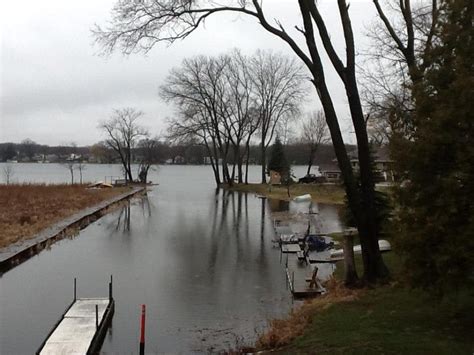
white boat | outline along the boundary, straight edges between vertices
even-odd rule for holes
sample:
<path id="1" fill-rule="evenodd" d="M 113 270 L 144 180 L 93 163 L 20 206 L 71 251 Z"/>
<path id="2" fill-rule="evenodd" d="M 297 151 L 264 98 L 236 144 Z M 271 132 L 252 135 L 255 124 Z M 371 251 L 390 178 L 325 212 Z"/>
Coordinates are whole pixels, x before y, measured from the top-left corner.
<path id="1" fill-rule="evenodd" d="M 379 240 L 378 242 L 380 251 L 383 252 L 390 251 L 391 247 L 390 243 L 386 240 Z M 337 249 L 331 251 L 331 258 L 342 258 L 344 255 L 343 249 Z M 353 249 L 354 250 L 354 254 L 361 254 L 361 245 L 355 245 Z"/>
<path id="2" fill-rule="evenodd" d="M 303 194 L 305 195 L 296 196 L 293 200 L 296 202 L 300 202 L 312 200 L 310 199 L 312 198 L 310 194 Z"/>
<path id="3" fill-rule="evenodd" d="M 103 182 L 104 181 L 100 181 L 98 182 L 92 183 L 88 185 L 88 188 L 93 189 L 108 188 L 112 188 L 113 186 L 111 184 Z"/>

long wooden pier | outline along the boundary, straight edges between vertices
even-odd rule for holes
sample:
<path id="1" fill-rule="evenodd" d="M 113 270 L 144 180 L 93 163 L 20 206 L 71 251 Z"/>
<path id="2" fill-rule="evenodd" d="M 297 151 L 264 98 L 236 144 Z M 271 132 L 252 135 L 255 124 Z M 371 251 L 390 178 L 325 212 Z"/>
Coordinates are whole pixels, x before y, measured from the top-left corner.
<path id="1" fill-rule="evenodd" d="M 74 299 L 61 318 L 53 328 L 46 339 L 42 344 L 36 354 L 93 354 L 99 351 L 114 312 L 114 300 L 112 296 L 112 277 L 109 286 L 109 298 L 76 298 L 76 279 L 74 282 Z"/>

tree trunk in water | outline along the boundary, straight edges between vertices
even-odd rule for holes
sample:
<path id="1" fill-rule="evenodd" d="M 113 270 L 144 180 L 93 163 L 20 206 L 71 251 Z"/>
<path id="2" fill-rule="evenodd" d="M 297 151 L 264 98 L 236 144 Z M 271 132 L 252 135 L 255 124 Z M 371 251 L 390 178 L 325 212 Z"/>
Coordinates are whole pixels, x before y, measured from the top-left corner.
<path id="1" fill-rule="evenodd" d="M 208 147 L 210 160 L 211 160 L 211 164 L 214 171 L 215 178 L 217 186 L 220 186 L 222 182 L 220 177 L 219 166 L 219 157 L 218 150 L 216 146 L 215 140 L 213 138 L 212 143 L 213 153 L 212 155 L 210 147 Z"/>
<path id="2" fill-rule="evenodd" d="M 264 184 L 266 183 L 266 149 L 264 141 L 262 141 L 261 146 L 261 183 Z"/>
<path id="3" fill-rule="evenodd" d="M 221 184 L 219 171 L 217 158 L 214 157 L 208 144 L 206 140 L 205 145 L 205 146 L 207 150 L 210 162 L 213 172 L 216 184 L 218 187 Z"/>
<path id="4" fill-rule="evenodd" d="M 247 149 L 246 163 L 245 170 L 245 184 L 249 185 L 248 184 L 248 175 L 249 165 L 249 161 L 250 151 L 248 146 Z"/>
<path id="5" fill-rule="evenodd" d="M 226 155 L 222 158 L 222 162 L 223 178 L 225 183 L 229 184 L 229 186 L 232 186 L 233 182 L 230 175 L 228 167 Z"/>
<path id="6" fill-rule="evenodd" d="M 249 185 L 248 184 L 248 173 L 249 167 L 250 149 L 250 139 L 248 139 L 246 143 L 246 155 L 245 178 L 245 184 Z"/>
<path id="7" fill-rule="evenodd" d="M 240 153 L 240 147 L 239 149 L 238 160 L 237 164 L 238 170 L 238 183 L 241 184 L 243 183 L 243 167 L 242 169 L 243 161 L 243 157 Z"/>
<path id="8" fill-rule="evenodd" d="M 131 169 L 131 149 L 132 148 L 128 147 L 127 152 L 127 164 L 126 169 L 128 176 L 129 181 L 132 182 L 133 182 L 133 177 Z"/>

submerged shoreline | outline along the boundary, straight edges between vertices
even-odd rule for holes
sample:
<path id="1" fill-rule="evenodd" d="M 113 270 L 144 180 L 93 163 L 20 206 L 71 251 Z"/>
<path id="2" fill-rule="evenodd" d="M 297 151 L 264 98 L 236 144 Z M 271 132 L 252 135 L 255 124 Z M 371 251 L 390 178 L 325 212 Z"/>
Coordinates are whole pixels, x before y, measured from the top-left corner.
<path id="1" fill-rule="evenodd" d="M 288 187 L 283 185 L 274 185 L 257 183 L 241 184 L 236 183 L 231 186 L 225 184 L 224 188 L 231 191 L 253 193 L 273 199 L 277 199 L 287 201 L 293 200 L 295 197 L 307 194 L 310 194 L 313 202 L 343 205 L 344 203 L 345 193 L 344 189 L 341 185 L 331 184 L 293 184 Z"/>
<path id="2" fill-rule="evenodd" d="M 56 241 L 62 239 L 75 232 L 84 228 L 104 215 L 109 212 L 110 208 L 118 203 L 130 198 L 145 190 L 145 187 L 132 187 L 130 190 L 102 201 L 98 204 L 87 207 L 57 222 L 51 224 L 44 229 L 32 236 L 7 245 L 0 249 L 0 274 L 4 273 L 25 261 L 51 245 Z"/>

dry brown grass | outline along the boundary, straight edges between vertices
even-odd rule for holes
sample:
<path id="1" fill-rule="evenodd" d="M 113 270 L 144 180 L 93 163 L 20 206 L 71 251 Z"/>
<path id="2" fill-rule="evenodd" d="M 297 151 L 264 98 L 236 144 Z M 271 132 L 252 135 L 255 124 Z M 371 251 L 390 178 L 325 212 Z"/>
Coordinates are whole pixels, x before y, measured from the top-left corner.
<path id="1" fill-rule="evenodd" d="M 345 288 L 342 282 L 333 278 L 325 285 L 329 292 L 323 296 L 305 301 L 303 305 L 293 310 L 290 315 L 283 319 L 275 319 L 270 322 L 270 327 L 264 334 L 260 336 L 256 343 L 257 349 L 274 349 L 282 347 L 289 344 L 298 336 L 302 335 L 312 321 L 312 319 L 317 313 L 326 309 L 336 304 L 344 302 L 348 302 L 356 300 L 364 290 L 358 289 L 357 290 Z"/>
<path id="2" fill-rule="evenodd" d="M 42 230 L 64 219 L 85 208 L 90 207 L 112 197 L 125 192 L 128 188 L 116 188 L 95 190 L 87 188 L 83 185 L 0 185 L 0 249 L 16 242 L 29 239 Z"/>

